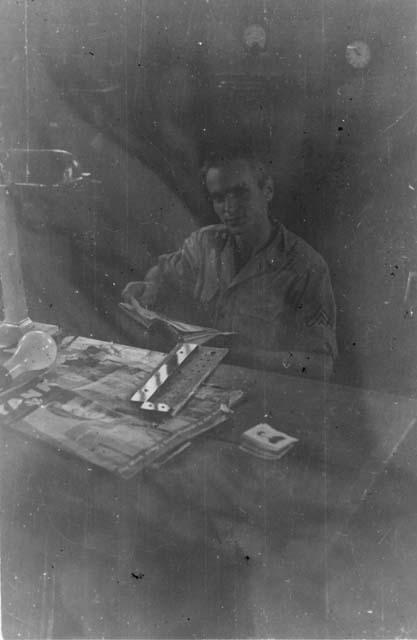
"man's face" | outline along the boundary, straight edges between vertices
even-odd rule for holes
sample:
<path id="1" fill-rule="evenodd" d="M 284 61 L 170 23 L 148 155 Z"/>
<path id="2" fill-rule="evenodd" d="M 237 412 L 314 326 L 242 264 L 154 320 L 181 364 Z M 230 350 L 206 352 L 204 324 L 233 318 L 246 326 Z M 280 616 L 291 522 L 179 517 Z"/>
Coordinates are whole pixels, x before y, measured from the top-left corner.
<path id="1" fill-rule="evenodd" d="M 213 167 L 208 170 L 206 178 L 206 185 L 216 213 L 232 234 L 237 235 L 248 234 L 255 227 L 269 223 L 268 212 L 268 205 L 273 193 L 271 180 L 267 179 L 263 187 L 259 187 L 256 171 L 248 162 L 242 159 L 237 159 L 221 167 Z"/>

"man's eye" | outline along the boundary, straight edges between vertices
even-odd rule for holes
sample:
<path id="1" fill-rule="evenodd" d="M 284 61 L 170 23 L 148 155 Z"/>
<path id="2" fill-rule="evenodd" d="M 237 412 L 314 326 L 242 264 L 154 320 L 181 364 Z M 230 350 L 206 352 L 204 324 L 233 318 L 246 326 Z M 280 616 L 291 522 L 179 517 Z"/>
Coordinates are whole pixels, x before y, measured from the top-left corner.
<path id="1" fill-rule="evenodd" d="M 242 200 L 246 198 L 250 190 L 245 186 L 237 186 L 224 193 L 214 194 L 210 197 L 213 204 L 220 205 L 224 203 L 226 199 L 231 198 L 235 200 Z"/>

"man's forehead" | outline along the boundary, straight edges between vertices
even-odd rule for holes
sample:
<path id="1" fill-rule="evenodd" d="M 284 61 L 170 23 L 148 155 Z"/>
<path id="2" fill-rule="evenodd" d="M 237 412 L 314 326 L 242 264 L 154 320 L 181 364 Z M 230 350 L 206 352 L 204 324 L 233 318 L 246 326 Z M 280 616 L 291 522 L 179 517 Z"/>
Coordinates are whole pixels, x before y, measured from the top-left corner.
<path id="1" fill-rule="evenodd" d="M 206 175 L 206 180 L 208 188 L 215 187 L 220 187 L 227 185 L 244 182 L 248 183 L 252 181 L 254 177 L 254 171 L 250 164 L 244 159 L 237 158 L 220 166 L 214 166 L 209 168 Z"/>

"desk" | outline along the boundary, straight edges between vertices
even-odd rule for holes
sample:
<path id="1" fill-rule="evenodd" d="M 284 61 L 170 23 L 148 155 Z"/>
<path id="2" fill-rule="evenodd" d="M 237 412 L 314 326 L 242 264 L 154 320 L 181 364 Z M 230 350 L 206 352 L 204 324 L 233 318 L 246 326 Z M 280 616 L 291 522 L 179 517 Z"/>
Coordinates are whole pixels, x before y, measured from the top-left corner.
<path id="1" fill-rule="evenodd" d="M 415 467 L 417 401 L 405 398 L 221 365 L 210 382 L 248 390 L 247 401 L 236 410 L 232 422 L 198 438 L 186 451 L 158 470 L 149 470 L 128 481 L 9 430 L 2 429 L 2 600 L 4 637 L 39 638 L 49 637 L 118 638 L 181 637 L 409 637 L 416 633 L 416 508 L 417 473 Z M 280 462 L 262 461 L 242 452 L 237 445 L 241 431 L 264 419 L 301 440 Z"/>

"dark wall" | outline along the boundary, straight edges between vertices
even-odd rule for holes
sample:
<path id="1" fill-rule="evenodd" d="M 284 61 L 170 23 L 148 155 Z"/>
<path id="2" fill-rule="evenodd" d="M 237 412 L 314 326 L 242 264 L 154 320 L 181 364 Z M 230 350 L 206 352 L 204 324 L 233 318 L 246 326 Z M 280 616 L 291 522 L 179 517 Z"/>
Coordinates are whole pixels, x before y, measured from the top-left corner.
<path id="1" fill-rule="evenodd" d="M 199 181 L 198 168 L 205 149 L 217 139 L 244 137 L 266 155 L 276 182 L 275 214 L 322 253 L 330 265 L 338 309 L 340 360 L 337 376 L 343 381 L 410 393 L 416 391 L 416 331 L 404 295 L 409 272 L 417 271 L 415 214 L 416 60 L 416 2 L 405 0 L 263 0 L 126 0 L 49 0 L 26 2 L 3 2 L 0 39 L 4 76 L 1 80 L 4 146 L 60 147 L 74 152 L 101 183 L 64 198 L 57 207 L 53 198 L 41 210 L 60 211 L 61 237 L 72 224 L 75 236 L 66 249 L 74 264 L 66 271 L 71 282 L 85 292 L 87 309 L 91 292 L 90 272 L 94 271 L 95 305 L 110 312 L 130 268 L 141 274 L 159 252 L 175 247 L 193 226 L 213 219 Z M 253 23 L 262 26 L 266 35 L 265 48 L 244 45 L 244 30 Z M 349 64 L 346 53 L 356 54 L 355 41 L 365 42 L 371 55 L 362 67 Z M 176 202 L 169 208 L 164 198 L 155 210 L 150 205 L 164 188 Z M 110 268 L 116 287 L 103 286 Z M 47 222 L 44 234 L 55 233 Z M 47 313 L 39 303 L 35 312 Z M 156 176 L 150 184 L 149 169 Z"/>

